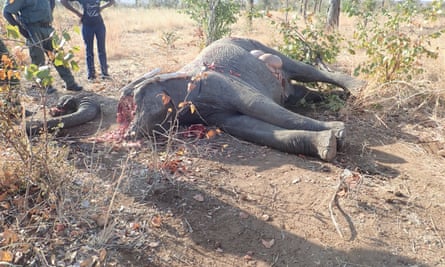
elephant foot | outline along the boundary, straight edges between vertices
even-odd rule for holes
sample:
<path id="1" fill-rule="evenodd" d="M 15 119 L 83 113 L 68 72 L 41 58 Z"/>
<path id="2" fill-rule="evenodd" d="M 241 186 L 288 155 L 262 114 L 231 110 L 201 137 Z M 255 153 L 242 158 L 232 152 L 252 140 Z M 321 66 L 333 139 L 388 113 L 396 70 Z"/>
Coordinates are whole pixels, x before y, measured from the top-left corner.
<path id="1" fill-rule="evenodd" d="M 346 132 L 344 123 L 339 121 L 333 121 L 331 122 L 326 122 L 326 126 L 333 131 L 333 132 L 338 140 L 344 140 L 346 137 Z"/>
<path id="2" fill-rule="evenodd" d="M 333 160 L 335 157 L 337 153 L 337 140 L 336 136 L 334 132 L 330 130 L 326 130 L 319 133 L 317 147 L 318 152 L 318 156 L 323 160 L 328 162 Z"/>

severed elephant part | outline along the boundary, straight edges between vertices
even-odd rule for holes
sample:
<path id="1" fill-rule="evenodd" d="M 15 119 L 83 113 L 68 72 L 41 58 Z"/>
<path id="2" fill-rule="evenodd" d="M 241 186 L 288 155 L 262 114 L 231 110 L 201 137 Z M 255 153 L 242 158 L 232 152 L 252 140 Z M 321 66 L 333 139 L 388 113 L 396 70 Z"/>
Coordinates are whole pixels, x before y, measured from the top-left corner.
<path id="1" fill-rule="evenodd" d="M 66 95 L 61 97 L 60 97 L 56 105 L 50 109 L 50 114 L 55 118 L 49 119 L 46 123 L 48 132 L 53 132 L 58 129 L 62 129 L 69 128 L 81 125 L 95 119 L 100 114 L 101 110 L 100 105 L 93 99 L 89 96 L 76 96 Z M 44 122 L 40 120 L 31 120 L 26 122 L 26 131 L 29 136 L 40 134 L 44 129 Z"/>

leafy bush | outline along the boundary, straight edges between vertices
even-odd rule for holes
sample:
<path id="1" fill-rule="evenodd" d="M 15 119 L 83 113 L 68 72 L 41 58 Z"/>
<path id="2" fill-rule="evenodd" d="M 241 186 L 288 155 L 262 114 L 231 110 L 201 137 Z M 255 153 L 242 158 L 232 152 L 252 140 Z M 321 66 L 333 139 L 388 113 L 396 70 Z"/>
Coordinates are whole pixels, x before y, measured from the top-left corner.
<path id="1" fill-rule="evenodd" d="M 67 169 L 56 167 L 64 161 L 60 159 L 61 155 L 59 147 L 54 147 L 47 132 L 43 131 L 42 138 L 35 142 L 29 139 L 24 130 L 22 119 L 25 112 L 20 103 L 20 96 L 25 92 L 20 83 L 20 72 L 25 69 L 25 78 L 38 87 L 42 98 L 44 120 L 48 114 L 45 108 L 46 100 L 46 88 L 52 84 L 53 80 L 50 71 L 50 66 L 37 66 L 32 64 L 28 66 L 16 64 L 22 60 L 15 60 L 14 54 L 6 54 L 1 57 L 0 68 L 0 133 L 1 145 L 12 149 L 14 153 L 13 158 L 17 158 L 20 160 L 14 162 L 15 166 L 6 166 L 15 173 L 16 183 L 34 187 L 41 191 L 42 195 L 49 196 L 50 192 L 54 197 L 58 189 L 56 179 L 61 176 L 54 174 L 58 171 Z M 54 65 L 64 65 L 75 69 L 79 67 L 75 61 L 73 53 L 76 48 L 65 51 L 64 46 L 70 38 L 68 33 L 64 32 L 61 36 L 53 35 L 53 43 L 55 48 L 53 52 L 50 56 Z M 10 40 L 21 42 L 19 33 L 17 27 L 7 26 L 7 35 Z M 10 182 L 4 180 L 0 182 L 4 185 Z"/>
<path id="2" fill-rule="evenodd" d="M 280 51 L 293 59 L 314 65 L 318 64 L 322 62 L 331 63 L 335 62 L 336 58 L 339 53 L 341 48 L 341 44 L 344 39 L 337 31 L 326 31 L 324 23 L 319 20 L 315 23 L 313 23 L 312 19 L 308 18 L 304 28 L 300 30 L 300 28 L 297 24 L 297 19 L 291 20 L 287 23 L 282 23 L 280 26 L 280 31 L 283 35 L 283 45 L 279 47 Z"/>
<path id="3" fill-rule="evenodd" d="M 205 46 L 209 45 L 212 42 L 230 34 L 232 25 L 237 21 L 240 10 L 240 6 L 238 1 L 230 0 L 183 0 L 186 7 L 184 13 L 190 16 L 190 18 L 196 22 L 203 31 L 205 40 L 204 41 Z"/>
<path id="4" fill-rule="evenodd" d="M 417 30 L 420 25 L 416 21 L 417 17 L 422 17 L 426 21 L 432 19 L 433 15 L 426 9 L 422 10 L 413 0 L 399 2 L 393 11 L 384 9 L 379 16 L 371 12 L 362 12 L 357 14 L 360 19 L 354 34 L 355 41 L 350 43 L 351 47 L 365 50 L 367 58 L 366 62 L 360 64 L 355 70 L 355 75 L 364 74 L 374 77 L 379 82 L 386 82 L 397 79 L 404 80 L 411 80 L 416 75 L 423 72 L 422 58 L 437 58 L 438 52 L 430 48 L 430 41 L 434 38 L 440 36 L 441 32 L 436 32 L 429 34 L 412 34 Z M 356 53 L 353 49 L 349 52 Z"/>

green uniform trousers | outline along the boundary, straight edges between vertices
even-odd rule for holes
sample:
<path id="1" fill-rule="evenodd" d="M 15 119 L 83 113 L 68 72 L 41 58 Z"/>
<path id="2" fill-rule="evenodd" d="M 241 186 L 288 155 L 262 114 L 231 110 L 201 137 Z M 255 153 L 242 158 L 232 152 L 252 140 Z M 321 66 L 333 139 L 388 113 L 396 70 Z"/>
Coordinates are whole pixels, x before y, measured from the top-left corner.
<path id="1" fill-rule="evenodd" d="M 40 66 L 45 64 L 45 54 L 54 51 L 52 43 L 52 39 L 50 36 L 54 30 L 51 26 L 31 25 L 27 25 L 28 29 L 31 34 L 31 38 L 27 39 L 27 43 L 29 50 L 30 56 L 33 64 Z M 63 79 L 66 84 L 67 88 L 69 88 L 76 85 L 75 80 L 72 73 L 70 69 L 62 65 L 60 66 L 55 66 L 55 68 L 61 78 Z"/>

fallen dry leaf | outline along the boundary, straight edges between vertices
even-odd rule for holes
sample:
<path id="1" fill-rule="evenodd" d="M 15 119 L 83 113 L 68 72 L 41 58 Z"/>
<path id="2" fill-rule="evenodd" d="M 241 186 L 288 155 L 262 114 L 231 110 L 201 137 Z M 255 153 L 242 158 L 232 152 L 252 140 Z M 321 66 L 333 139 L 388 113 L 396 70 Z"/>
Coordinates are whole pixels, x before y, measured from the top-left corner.
<path id="1" fill-rule="evenodd" d="M 7 202 L 0 202 L 0 207 L 2 207 L 2 208 L 7 210 L 10 209 L 11 205 Z"/>
<path id="2" fill-rule="evenodd" d="M 186 106 L 186 104 L 187 106 L 189 102 L 181 102 L 178 104 L 178 108 L 182 108 Z"/>
<path id="3" fill-rule="evenodd" d="M 162 95 L 161 93 L 162 101 L 163 105 L 168 105 L 166 104 L 170 103 L 171 99 L 170 96 L 166 95 L 168 94 L 163 93 Z"/>
<path id="4" fill-rule="evenodd" d="M 3 242 L 2 240 L 1 245 L 6 245 L 4 246 L 11 244 L 16 243 L 19 239 L 18 235 L 15 232 L 8 229 L 5 229 L 3 233 Z"/>
<path id="5" fill-rule="evenodd" d="M 13 258 L 13 254 L 11 252 L 7 251 L 0 250 L 0 261 L 7 262 L 12 262 Z"/>
<path id="6" fill-rule="evenodd" d="M 197 201 L 202 202 L 204 201 L 204 197 L 200 194 L 196 194 L 193 198 Z"/>
<path id="7" fill-rule="evenodd" d="M 270 248 L 274 245 L 275 240 L 273 239 L 269 240 L 269 241 L 262 239 L 262 242 L 263 246 L 269 249 Z"/>
<path id="8" fill-rule="evenodd" d="M 107 252 L 105 248 L 101 248 L 103 249 L 100 249 L 99 254 L 99 259 L 102 263 L 105 259 L 107 254 Z"/>
<path id="9" fill-rule="evenodd" d="M 215 130 L 211 129 L 212 130 L 209 130 L 206 134 L 207 139 L 209 139 L 213 137 L 219 133 Z"/>
<path id="10" fill-rule="evenodd" d="M 80 263 L 80 267 L 90 267 L 94 266 L 95 261 L 94 257 L 90 257 L 84 260 Z"/>
<path id="11" fill-rule="evenodd" d="M 160 242 L 151 242 L 147 245 L 151 248 L 155 248 L 159 246 L 160 244 Z"/>
<path id="12" fill-rule="evenodd" d="M 161 227 L 162 223 L 162 219 L 160 215 L 157 215 L 153 217 L 151 221 L 151 225 L 158 228 Z"/>
<path id="13" fill-rule="evenodd" d="M 191 114 L 194 114 L 196 111 L 197 110 L 195 105 L 194 104 L 190 104 L 190 110 Z"/>
<path id="14" fill-rule="evenodd" d="M 3 194 L 0 194 L 0 201 L 4 201 L 7 197 L 8 196 L 8 192 L 4 192 Z"/>
<path id="15" fill-rule="evenodd" d="M 57 223 L 54 225 L 54 229 L 56 233 L 60 233 L 61 232 L 65 229 L 65 225 L 62 223 Z"/>
<path id="16" fill-rule="evenodd" d="M 140 229 L 141 225 L 138 223 L 130 223 L 130 227 L 134 230 L 136 230 Z"/>

